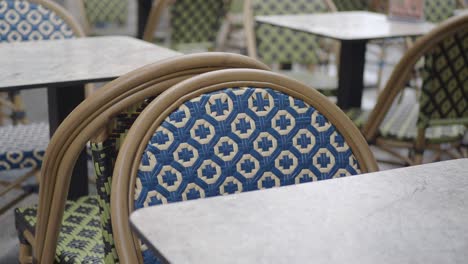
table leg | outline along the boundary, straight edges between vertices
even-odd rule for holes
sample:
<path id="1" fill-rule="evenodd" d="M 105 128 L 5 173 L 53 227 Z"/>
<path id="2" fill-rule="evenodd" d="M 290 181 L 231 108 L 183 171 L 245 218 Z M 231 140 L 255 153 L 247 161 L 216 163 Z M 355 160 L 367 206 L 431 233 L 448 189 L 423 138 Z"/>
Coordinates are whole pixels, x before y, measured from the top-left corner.
<path id="1" fill-rule="evenodd" d="M 137 37 L 140 39 L 144 38 L 143 37 L 144 29 L 146 25 L 147 21 L 152 5 L 152 0 L 138 0 L 138 10 Z"/>
<path id="2" fill-rule="evenodd" d="M 58 88 L 48 88 L 48 106 L 49 116 L 50 134 L 51 137 L 60 124 L 68 115 L 73 109 L 85 99 L 84 86 L 82 85 L 71 86 Z M 87 158 L 85 150 L 83 150 L 76 162 L 72 177 L 68 195 L 68 199 L 74 200 L 80 197 L 88 194 L 88 179 Z"/>
<path id="3" fill-rule="evenodd" d="M 361 108 L 361 103 L 362 95 L 364 87 L 364 70 L 366 46 L 367 41 L 363 40 L 358 41 L 342 41 L 341 44 L 340 59 L 338 93 L 337 103 L 340 108 L 344 109 L 355 108 L 353 107 Z"/>

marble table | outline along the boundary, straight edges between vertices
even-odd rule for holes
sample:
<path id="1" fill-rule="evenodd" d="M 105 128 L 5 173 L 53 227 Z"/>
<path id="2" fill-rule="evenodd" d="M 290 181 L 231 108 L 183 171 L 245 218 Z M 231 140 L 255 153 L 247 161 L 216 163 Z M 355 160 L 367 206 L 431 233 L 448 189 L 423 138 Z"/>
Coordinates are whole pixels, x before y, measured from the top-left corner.
<path id="1" fill-rule="evenodd" d="M 132 213 L 131 222 L 134 229 L 164 262 L 179 263 L 383 263 L 465 263 L 468 258 L 468 159 L 459 159 L 356 176 L 238 194 L 151 207 L 138 210 Z"/>
<path id="2" fill-rule="evenodd" d="M 49 120 L 51 136 L 62 120 L 84 99 L 84 84 L 92 82 L 109 81 L 140 67 L 153 62 L 181 54 L 134 38 L 118 36 L 109 37 L 100 37 L 13 43 L 0 43 L 0 56 L 3 62 L 0 66 L 0 91 L 5 91 L 40 88 L 47 87 L 48 96 Z M 87 194 L 87 178 L 82 175 L 87 175 L 86 157 L 83 153 L 77 163 L 72 180 L 69 197 L 74 198 Z"/>
<path id="3" fill-rule="evenodd" d="M 349 12 L 341 12 L 317 14 L 293 15 L 259 16 L 254 17 L 257 23 L 264 23 L 334 39 L 339 40 L 341 44 L 338 92 L 338 100 L 337 104 L 344 109 L 348 109 L 352 107 L 360 107 L 363 89 L 364 88 L 363 81 L 365 57 L 366 45 L 369 40 L 394 38 L 401 37 L 423 35 L 430 31 L 435 25 L 425 22 L 416 23 L 400 21 L 390 20 L 384 15 L 365 11 L 351 11 Z"/>

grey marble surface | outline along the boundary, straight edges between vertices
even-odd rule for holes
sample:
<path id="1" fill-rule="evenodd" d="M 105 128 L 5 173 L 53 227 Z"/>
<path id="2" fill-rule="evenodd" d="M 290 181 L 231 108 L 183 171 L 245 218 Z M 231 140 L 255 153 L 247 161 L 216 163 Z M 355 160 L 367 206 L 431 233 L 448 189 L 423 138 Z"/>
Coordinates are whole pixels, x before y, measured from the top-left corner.
<path id="1" fill-rule="evenodd" d="M 468 159 L 460 159 L 357 176 L 227 196 L 156 206 L 135 211 L 131 216 L 132 223 L 170 263 L 466 263 L 468 256 Z"/>
<path id="2" fill-rule="evenodd" d="M 11 88 L 36 88 L 48 86 L 58 86 L 70 83 L 83 83 L 93 81 L 105 81 L 113 79 L 147 64 L 178 55 L 180 53 L 145 42 L 134 38 L 121 36 L 107 36 L 105 37 L 98 37 L 16 43 L 0 43 L 0 58 L 4 61 L 0 65 L 0 89 Z"/>
<path id="3" fill-rule="evenodd" d="M 421 22 L 417 23 L 413 22 L 397 21 L 387 19 L 387 16 L 381 14 L 363 11 L 351 11 L 349 12 L 340 12 L 304 15 L 286 15 L 264 16 L 255 16 L 257 22 L 265 23 L 323 36 L 341 40 L 366 40 L 421 35 L 430 31 L 435 26 L 427 22 Z"/>

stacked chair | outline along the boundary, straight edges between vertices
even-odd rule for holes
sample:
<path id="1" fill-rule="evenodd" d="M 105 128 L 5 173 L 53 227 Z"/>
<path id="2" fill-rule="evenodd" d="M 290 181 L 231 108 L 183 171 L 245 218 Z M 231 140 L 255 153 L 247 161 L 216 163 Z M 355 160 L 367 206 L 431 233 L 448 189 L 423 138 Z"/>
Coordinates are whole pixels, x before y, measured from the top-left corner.
<path id="1" fill-rule="evenodd" d="M 41 172 L 39 199 L 39 207 L 34 206 L 16 209 L 15 215 L 20 244 L 20 263 L 29 263 L 33 261 L 31 252 L 35 252 L 38 262 L 45 251 L 46 259 L 40 263 L 50 263 L 54 261 L 61 263 L 113 263 L 117 258 L 113 242 L 110 224 L 110 187 L 114 161 L 121 143 L 128 129 L 138 114 L 150 100 L 174 84 L 192 76 L 209 71 L 228 68 L 245 68 L 268 69 L 264 65 L 249 58 L 235 55 L 222 55 L 213 53 L 208 55 L 196 55 L 178 58 L 145 67 L 133 73 L 112 82 L 103 87 L 77 107 L 56 131 L 47 150 Z M 98 195 L 82 197 L 76 201 L 66 201 L 70 175 L 77 157 L 87 142 L 91 143 L 97 178 L 96 182 Z M 48 241 L 56 243 L 58 238 L 58 242 L 51 249 Z M 53 210 L 61 212 L 57 215 Z M 50 234 L 52 230 L 57 233 Z"/>
<path id="2" fill-rule="evenodd" d="M 313 87 L 326 95 L 336 95 L 338 82 L 336 77 L 331 77 L 328 71 L 331 55 L 337 53 L 339 49 L 339 43 L 322 37 L 318 37 L 307 33 L 271 26 L 273 25 L 255 23 L 255 16 L 268 15 L 285 15 L 332 12 L 337 10 L 331 1 L 323 0 L 305 0 L 291 1 L 269 0 L 246 0 L 244 4 L 244 28 L 246 36 L 248 55 L 252 57 L 274 66 L 282 73 L 301 81 Z M 283 65 L 290 65 L 294 63 L 308 66 L 314 70 L 297 71 L 283 70 Z"/>
<path id="3" fill-rule="evenodd" d="M 169 26 L 169 32 L 167 32 L 163 43 L 174 49 L 182 51 L 204 51 L 208 50 L 210 51 L 215 49 L 218 32 L 230 7 L 231 0 L 179 0 L 175 1 L 167 0 L 154 0 L 145 29 L 143 39 L 150 42 L 154 41 L 156 31 L 164 14 L 168 14 Z"/>
<path id="4" fill-rule="evenodd" d="M 353 109 L 348 113 L 362 129 L 364 135 L 368 142 L 377 146 L 398 158 L 406 165 L 419 164 L 423 162 L 423 157 L 426 150 L 436 151 L 435 159 L 439 159 L 441 154 L 445 153 L 454 158 L 459 158 L 468 120 L 468 19 L 468 14 L 446 20 L 428 34 L 420 38 L 416 42 L 404 55 L 393 71 L 372 112 Z M 405 96 L 401 97 L 413 73 L 422 61 L 422 83 L 416 93 L 416 99 L 406 100 Z M 401 154 L 401 149 L 408 149 L 408 155 Z"/>
<path id="5" fill-rule="evenodd" d="M 271 72 L 261 62 L 239 55 L 213 52 L 181 56 L 141 68 L 107 84 L 75 109 L 58 128 L 45 155 L 42 173 L 39 206 L 17 209 L 17 223 L 27 228 L 18 228 L 21 242 L 20 261 L 75 263 L 159 263 L 146 246 L 138 241 L 129 229 L 128 220 L 130 212 L 137 208 L 172 202 L 260 189 L 358 174 L 377 170 L 377 165 L 362 135 L 342 111 L 313 89 L 289 78 Z M 71 174 L 76 158 L 87 141 L 91 141 L 97 174 L 98 196 L 88 196 L 75 201 L 66 201 Z"/>
<path id="6" fill-rule="evenodd" d="M 4 117 L 3 124 L 0 128 L 0 172 L 21 169 L 31 169 L 25 175 L 19 176 L 12 182 L 1 182 L 5 186 L 0 193 L 1 197 L 12 189 L 19 188 L 22 183 L 30 177 L 38 173 L 49 138 L 49 129 L 47 123 L 28 123 L 26 116 L 23 102 L 19 92 L 11 91 L 0 100 L 1 111 Z M 80 37 L 84 35 L 82 30 L 66 11 L 56 4 L 47 0 L 1 0 L 0 5 L 0 14 L 3 18 L 0 22 L 2 30 L 0 34 L 0 42 L 16 42 Z M 28 195 L 24 193 L 0 210 L 0 213 Z"/>

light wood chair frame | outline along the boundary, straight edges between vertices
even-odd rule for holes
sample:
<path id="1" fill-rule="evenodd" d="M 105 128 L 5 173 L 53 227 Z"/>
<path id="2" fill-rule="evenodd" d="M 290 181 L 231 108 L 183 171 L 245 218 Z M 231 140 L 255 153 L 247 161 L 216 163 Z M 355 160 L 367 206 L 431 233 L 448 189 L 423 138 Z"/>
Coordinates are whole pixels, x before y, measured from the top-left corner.
<path id="1" fill-rule="evenodd" d="M 144 150 L 153 134 L 167 116 L 185 102 L 206 93 L 232 87 L 243 87 L 270 88 L 302 100 L 310 105 L 327 118 L 343 136 L 350 147 L 358 162 L 363 173 L 377 171 L 378 167 L 371 151 L 360 131 L 344 113 L 324 96 L 314 89 L 294 80 L 270 71 L 247 69 L 229 69 L 210 72 L 191 78 L 179 83 L 156 98 L 143 111 L 132 126 L 118 156 L 114 170 L 111 195 L 111 213 L 114 236 L 119 257 L 123 263 L 143 263 L 138 240 L 130 228 L 129 215 L 133 210 L 134 192 L 137 173 Z"/>
<path id="2" fill-rule="evenodd" d="M 56 246 L 71 178 L 73 167 L 86 142 L 105 128 L 113 117 L 124 110 L 147 98 L 158 95 L 176 83 L 193 76 L 210 71 L 229 68 L 251 68 L 269 70 L 267 66 L 257 61 L 242 55 L 212 52 L 174 57 L 163 61 L 148 65 L 118 78 L 104 86 L 83 102 L 65 119 L 56 131 L 51 140 L 45 155 L 41 172 L 42 176 L 39 197 L 38 214 L 35 235 L 27 232 L 24 235 L 34 248 L 34 260 L 40 263 L 52 263 L 54 259 Z M 27 253 L 32 250 L 24 247 L 21 251 Z"/>
<path id="3" fill-rule="evenodd" d="M 391 154 L 403 160 L 410 165 L 421 164 L 424 150 L 429 149 L 440 151 L 444 151 L 439 144 L 428 144 L 425 138 L 425 134 L 426 128 L 418 128 L 415 142 L 407 142 L 380 137 L 379 132 L 379 127 L 382 123 L 386 115 L 396 98 L 403 90 L 406 86 L 407 82 L 411 77 L 416 64 L 426 53 L 432 49 L 444 39 L 452 35 L 462 29 L 468 28 L 468 15 L 460 15 L 462 16 L 453 17 L 445 21 L 427 34 L 418 39 L 414 44 L 404 55 L 394 69 L 385 87 L 379 96 L 376 105 L 370 114 L 367 122 L 363 127 L 362 131 L 367 141 L 375 144 Z M 405 157 L 389 149 L 388 147 L 401 147 L 415 150 L 415 155 L 414 160 Z M 433 123 L 429 125 L 443 125 L 443 123 Z"/>

